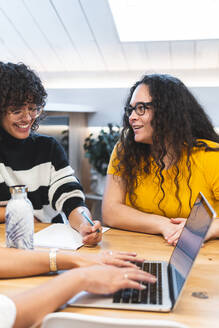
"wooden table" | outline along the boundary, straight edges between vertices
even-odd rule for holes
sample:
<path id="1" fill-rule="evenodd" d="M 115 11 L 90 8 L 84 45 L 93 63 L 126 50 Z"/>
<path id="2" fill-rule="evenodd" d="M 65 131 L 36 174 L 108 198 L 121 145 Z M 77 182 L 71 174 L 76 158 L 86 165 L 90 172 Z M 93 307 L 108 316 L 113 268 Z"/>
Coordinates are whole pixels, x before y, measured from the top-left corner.
<path id="1" fill-rule="evenodd" d="M 190 276 L 179 301 L 173 312 L 167 313 L 162 313 L 135 311 L 85 308 L 76 308 L 66 307 L 62 312 L 73 312 L 93 315 L 97 315 L 113 317 L 130 318 L 163 319 L 174 320 L 195 328 L 219 327 L 219 240 L 214 241 L 210 241 L 203 246 L 193 267 Z M 113 229 L 111 229 L 103 235 L 103 240 L 101 244 L 94 248 L 90 248 L 82 247 L 78 252 L 89 252 L 94 253 L 102 249 L 106 249 L 130 251 L 136 251 L 139 255 L 148 259 L 169 260 L 173 247 L 166 244 L 162 237 Z M 0 280 L 0 292 L 9 296 L 13 293 L 23 291 L 40 284 L 52 278 L 51 276 L 43 276 L 26 278 L 12 279 L 4 279 Z M 207 292 L 208 299 L 202 299 L 192 296 L 192 292 Z M 0 223 L 0 245 L 2 246 L 4 242 L 4 225 Z M 46 226 L 45 224 L 36 223 L 36 232 Z"/>

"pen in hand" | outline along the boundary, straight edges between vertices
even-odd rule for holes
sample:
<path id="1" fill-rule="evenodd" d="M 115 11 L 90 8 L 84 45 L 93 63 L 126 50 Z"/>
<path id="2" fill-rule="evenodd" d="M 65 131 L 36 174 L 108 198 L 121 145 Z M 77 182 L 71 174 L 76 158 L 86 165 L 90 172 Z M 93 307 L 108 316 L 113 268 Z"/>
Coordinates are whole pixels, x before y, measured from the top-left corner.
<path id="1" fill-rule="evenodd" d="M 94 223 L 88 216 L 83 209 L 80 213 L 84 216 L 83 217 L 92 225 L 90 226 L 94 226 Z M 101 231 L 98 229 L 95 231 L 99 233 Z"/>

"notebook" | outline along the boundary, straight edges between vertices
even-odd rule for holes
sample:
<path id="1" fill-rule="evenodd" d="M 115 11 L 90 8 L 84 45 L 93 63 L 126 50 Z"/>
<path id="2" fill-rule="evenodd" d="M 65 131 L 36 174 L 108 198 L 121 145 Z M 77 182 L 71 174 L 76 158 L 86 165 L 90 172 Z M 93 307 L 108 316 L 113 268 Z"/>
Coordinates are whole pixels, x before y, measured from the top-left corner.
<path id="1" fill-rule="evenodd" d="M 68 224 L 56 223 L 57 224 L 52 224 L 38 232 L 34 234 L 34 246 L 37 247 L 55 248 L 76 250 L 82 246 L 83 246 L 82 238 L 80 234 Z M 102 231 L 103 233 L 109 229 L 110 228 L 104 227 L 102 227 Z"/>
<path id="2" fill-rule="evenodd" d="M 146 271 L 152 268 L 152 273 L 156 274 L 158 280 L 156 284 L 146 284 L 147 288 L 139 293 L 136 289 L 124 289 L 112 295 L 97 295 L 84 292 L 79 293 L 68 302 L 68 305 L 75 306 L 108 308 L 137 310 L 150 311 L 169 312 L 174 308 L 181 294 L 184 285 L 188 278 L 189 273 L 203 243 L 213 218 L 215 218 L 216 214 L 200 191 L 197 197 L 183 230 L 173 251 L 169 262 L 157 261 L 144 262 L 143 266 Z"/>

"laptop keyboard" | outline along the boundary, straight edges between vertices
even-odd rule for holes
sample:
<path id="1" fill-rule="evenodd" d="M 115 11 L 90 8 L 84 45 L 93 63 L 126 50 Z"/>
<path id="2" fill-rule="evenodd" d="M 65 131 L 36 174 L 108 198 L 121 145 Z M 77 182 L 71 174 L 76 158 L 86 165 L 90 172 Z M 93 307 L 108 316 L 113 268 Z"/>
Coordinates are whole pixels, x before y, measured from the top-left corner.
<path id="1" fill-rule="evenodd" d="M 147 288 L 143 290 L 131 289 L 123 289 L 116 292 L 113 296 L 113 303 L 121 303 L 144 304 L 162 304 L 162 280 L 161 267 L 161 263 L 151 262 L 153 263 L 147 262 L 141 263 L 137 262 L 133 262 L 144 271 L 150 272 L 152 274 L 157 277 L 157 279 L 156 283 L 152 284 L 144 282 L 142 282 L 146 287 Z"/>

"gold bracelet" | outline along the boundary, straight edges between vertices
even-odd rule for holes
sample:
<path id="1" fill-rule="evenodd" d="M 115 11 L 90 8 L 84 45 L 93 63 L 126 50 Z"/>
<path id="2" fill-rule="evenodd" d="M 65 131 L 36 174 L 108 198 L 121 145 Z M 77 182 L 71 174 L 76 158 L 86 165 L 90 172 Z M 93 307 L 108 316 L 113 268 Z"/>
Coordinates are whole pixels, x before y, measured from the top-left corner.
<path id="1" fill-rule="evenodd" d="M 57 249 L 51 249 L 49 253 L 49 258 L 50 270 L 51 272 L 55 272 L 57 271 L 57 267 L 56 258 Z"/>

